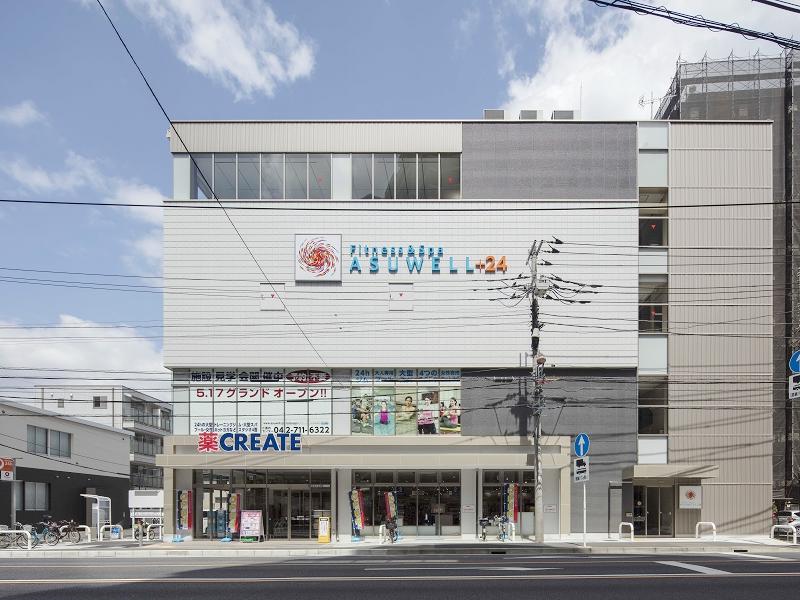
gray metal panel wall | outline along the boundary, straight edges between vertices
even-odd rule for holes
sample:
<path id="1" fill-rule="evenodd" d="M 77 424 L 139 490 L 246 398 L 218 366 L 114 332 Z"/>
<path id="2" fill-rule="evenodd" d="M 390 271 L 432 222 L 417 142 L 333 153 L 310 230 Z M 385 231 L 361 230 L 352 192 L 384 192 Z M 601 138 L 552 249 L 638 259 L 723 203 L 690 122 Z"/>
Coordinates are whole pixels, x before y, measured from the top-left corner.
<path id="1" fill-rule="evenodd" d="M 609 481 L 621 481 L 622 469 L 636 463 L 637 439 L 637 395 L 634 371 L 618 370 L 549 370 L 545 392 L 546 408 L 542 423 L 543 434 L 573 436 L 583 431 L 591 435 L 591 475 L 587 490 L 588 515 L 587 528 L 593 532 L 607 532 Z M 514 375 L 524 377 L 527 373 L 520 371 L 470 371 L 462 372 L 462 421 L 463 435 L 485 435 L 528 436 L 533 435 L 533 413 L 527 401 L 524 383 L 520 380 L 506 383 L 495 382 L 494 377 Z M 579 531 L 582 526 L 582 492 L 579 485 L 571 485 L 571 531 Z M 611 521 L 617 524 L 621 519 L 620 494 L 612 494 Z M 616 381 L 605 381 L 599 387 L 586 381 L 593 377 L 614 377 Z"/>
<path id="2" fill-rule="evenodd" d="M 725 533 L 765 533 L 769 523 L 771 498 L 772 376 L 772 141 L 770 124 L 674 123 L 670 126 L 670 168 L 669 283 L 670 287 L 669 386 L 669 462 L 719 465 L 719 479 L 703 481 L 702 519 L 713 521 Z M 727 203 L 752 204 L 734 210 Z"/>
<path id="3" fill-rule="evenodd" d="M 483 198 L 488 199 L 632 199 L 638 197 L 636 173 L 636 123 L 614 123 L 486 122 L 488 123 L 463 123 L 462 178 L 462 194 L 465 199 Z"/>

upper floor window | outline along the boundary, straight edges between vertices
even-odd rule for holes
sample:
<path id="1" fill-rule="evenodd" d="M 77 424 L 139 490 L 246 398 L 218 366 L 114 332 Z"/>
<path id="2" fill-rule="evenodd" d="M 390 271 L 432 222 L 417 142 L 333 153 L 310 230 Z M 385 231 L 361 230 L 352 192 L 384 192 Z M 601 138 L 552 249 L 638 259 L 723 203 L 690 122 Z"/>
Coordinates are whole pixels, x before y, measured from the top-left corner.
<path id="1" fill-rule="evenodd" d="M 71 434 L 55 430 L 50 430 L 50 455 L 54 456 L 70 458 L 71 454 Z"/>
<path id="2" fill-rule="evenodd" d="M 35 454 L 47 454 L 47 437 L 48 429 L 29 425 L 27 427 L 27 452 Z"/>
<path id="3" fill-rule="evenodd" d="M 307 153 L 239 153 L 193 154 L 190 186 L 192 199 L 213 199 L 227 200 L 284 199 L 297 200 L 312 199 L 459 199 L 461 195 L 461 154 L 415 153 L 357 153 L 351 154 Z"/>
<path id="4" fill-rule="evenodd" d="M 98 409 L 103 409 L 107 408 L 107 396 L 93 396 L 93 408 Z"/>

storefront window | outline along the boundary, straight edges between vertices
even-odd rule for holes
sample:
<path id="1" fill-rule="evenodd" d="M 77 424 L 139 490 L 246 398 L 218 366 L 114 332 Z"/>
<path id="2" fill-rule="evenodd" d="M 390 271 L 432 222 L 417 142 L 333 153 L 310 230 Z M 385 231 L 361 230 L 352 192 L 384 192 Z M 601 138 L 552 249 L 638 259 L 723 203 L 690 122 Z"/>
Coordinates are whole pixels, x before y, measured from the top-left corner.
<path id="1" fill-rule="evenodd" d="M 376 387 L 374 390 L 373 405 L 373 431 L 374 435 L 395 435 L 395 421 L 396 419 L 394 401 L 393 402 L 394 392 L 393 387 Z"/>
<path id="2" fill-rule="evenodd" d="M 438 433 L 439 425 L 439 412 L 440 408 L 439 401 L 439 391 L 437 388 L 425 387 L 420 387 L 418 392 L 417 409 L 417 424 L 418 434 L 426 435 Z"/>
<path id="3" fill-rule="evenodd" d="M 415 483 L 415 476 L 417 474 L 413 471 L 398 471 L 397 474 L 397 479 L 398 483 Z"/>
<path id="4" fill-rule="evenodd" d="M 391 471 L 379 471 L 375 473 L 375 483 L 394 483 L 394 473 Z"/>
<path id="5" fill-rule="evenodd" d="M 372 387 L 354 387 L 351 391 L 351 419 L 352 423 L 351 430 L 352 434 L 369 435 L 373 434 L 373 415 L 372 417 L 373 404 Z"/>
<path id="6" fill-rule="evenodd" d="M 373 190 L 372 165 L 372 154 L 352 154 L 352 197 L 355 199 L 372 199 Z"/>

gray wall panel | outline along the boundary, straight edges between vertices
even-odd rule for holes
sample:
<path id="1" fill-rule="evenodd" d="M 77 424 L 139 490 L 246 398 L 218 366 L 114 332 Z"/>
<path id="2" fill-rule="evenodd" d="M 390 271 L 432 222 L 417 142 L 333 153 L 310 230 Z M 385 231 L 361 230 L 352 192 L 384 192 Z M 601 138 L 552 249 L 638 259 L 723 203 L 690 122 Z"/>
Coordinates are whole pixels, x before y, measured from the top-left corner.
<path id="1" fill-rule="evenodd" d="M 507 199 L 620 199 L 637 198 L 636 161 L 636 125 L 632 123 L 584 123 L 489 122 L 463 124 L 462 142 L 463 178 L 462 186 L 464 198 Z"/>
<path id="2" fill-rule="evenodd" d="M 622 480 L 622 469 L 636 463 L 637 439 L 636 383 L 634 371 L 596 371 L 587 372 L 550 370 L 545 390 L 546 406 L 542 422 L 543 434 L 573 436 L 581 431 L 589 433 L 592 441 L 590 456 L 590 480 L 587 486 L 588 530 L 594 532 L 606 532 L 608 516 L 608 483 Z M 464 371 L 462 394 L 462 426 L 464 435 L 532 435 L 534 427 L 532 411 L 526 403 L 524 383 L 516 380 L 523 372 L 508 372 L 501 375 L 517 374 L 514 382 L 500 383 L 493 379 L 499 372 Z M 582 526 L 582 490 L 580 485 L 571 484 L 571 531 L 580 531 Z M 616 524 L 621 520 L 620 493 L 614 493 L 611 504 L 611 521 Z M 630 380 L 604 382 L 601 387 L 587 383 L 587 378 L 599 376 Z"/>

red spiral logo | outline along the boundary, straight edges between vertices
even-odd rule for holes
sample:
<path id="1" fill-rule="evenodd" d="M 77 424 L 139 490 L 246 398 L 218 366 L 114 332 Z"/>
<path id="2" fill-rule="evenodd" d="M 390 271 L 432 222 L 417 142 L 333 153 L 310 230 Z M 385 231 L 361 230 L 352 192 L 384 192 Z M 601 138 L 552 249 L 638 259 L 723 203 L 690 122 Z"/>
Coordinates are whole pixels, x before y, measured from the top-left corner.
<path id="1" fill-rule="evenodd" d="M 304 241 L 298 251 L 298 260 L 302 269 L 316 277 L 324 277 L 334 272 L 339 260 L 335 247 L 324 238 L 319 237 L 309 239 Z"/>

